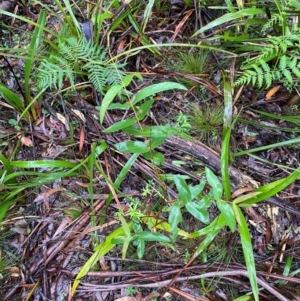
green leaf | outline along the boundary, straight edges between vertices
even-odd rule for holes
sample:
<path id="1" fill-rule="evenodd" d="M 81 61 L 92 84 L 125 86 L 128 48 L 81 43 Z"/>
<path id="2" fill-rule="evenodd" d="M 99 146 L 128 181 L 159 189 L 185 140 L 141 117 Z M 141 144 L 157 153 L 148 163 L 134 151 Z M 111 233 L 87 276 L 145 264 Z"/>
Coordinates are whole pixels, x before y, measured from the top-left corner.
<path id="1" fill-rule="evenodd" d="M 171 227 L 171 238 L 174 242 L 175 241 L 178 235 L 178 225 L 181 221 L 182 222 L 181 208 L 177 202 L 175 202 L 172 207 L 169 216 L 168 220 Z"/>
<path id="2" fill-rule="evenodd" d="M 173 134 L 177 133 L 177 130 L 172 127 L 168 124 L 163 126 L 149 126 L 142 128 L 137 125 L 138 124 L 133 124 L 133 125 L 126 127 L 123 131 L 131 135 L 143 137 L 149 137 L 153 138 L 160 137 L 166 137 Z"/>
<path id="3" fill-rule="evenodd" d="M 39 49 L 39 46 L 42 41 L 42 36 L 44 31 L 43 28 L 46 23 L 46 17 L 47 15 L 45 10 L 41 10 L 37 22 L 40 26 L 41 27 L 35 27 L 31 41 L 30 46 L 29 44 L 28 54 L 25 61 L 24 80 L 24 82 L 25 94 L 28 102 L 32 101 L 31 100 L 31 92 L 30 77 L 32 76 L 32 72 L 31 72 L 37 53 Z"/>
<path id="4" fill-rule="evenodd" d="M 176 186 L 179 193 L 178 196 L 178 200 L 180 200 L 185 206 L 190 200 L 191 202 L 192 198 L 191 192 L 188 186 L 185 181 L 181 176 L 176 176 L 176 174 L 173 178 Z"/>
<path id="5" fill-rule="evenodd" d="M 151 107 L 154 102 L 154 99 L 151 99 L 147 101 L 143 104 L 137 109 L 137 116 L 138 120 L 141 120 L 145 118 L 145 117 L 148 113 Z"/>
<path id="6" fill-rule="evenodd" d="M 145 231 L 141 231 L 143 232 L 140 232 L 135 235 L 135 239 L 138 239 L 146 241 L 161 242 L 166 243 L 170 242 L 170 238 L 163 234 L 155 232 Z"/>
<path id="7" fill-rule="evenodd" d="M 180 84 L 172 82 L 161 82 L 163 83 L 154 84 L 145 88 L 144 88 L 137 93 L 132 103 L 135 105 L 142 100 L 146 98 L 154 95 L 161 92 L 171 90 L 177 89 L 180 90 L 186 90 L 188 89 L 184 86 Z"/>
<path id="8" fill-rule="evenodd" d="M 259 301 L 258 291 L 257 278 L 255 264 L 254 256 L 253 252 L 253 248 L 249 231 L 247 223 L 243 214 L 239 207 L 237 205 L 233 204 L 233 209 L 235 213 L 239 228 L 244 257 L 245 259 L 248 275 L 251 285 L 253 296 L 254 294 L 255 301 Z"/>
<path id="9" fill-rule="evenodd" d="M 104 130 L 102 131 L 105 133 L 112 133 L 125 128 L 132 125 L 136 122 L 136 118 L 128 118 L 128 119 L 120 121 L 116 123 Z"/>
<path id="10" fill-rule="evenodd" d="M 168 137 L 163 137 L 164 136 L 160 137 L 155 137 L 154 139 L 154 137 L 150 139 L 150 149 L 152 150 L 156 148 L 162 144 L 166 139 Z"/>
<path id="11" fill-rule="evenodd" d="M 236 221 L 234 212 L 231 205 L 226 202 L 222 200 L 216 200 L 217 206 L 220 211 L 224 216 L 226 220 L 227 224 L 232 232 L 234 232 L 235 231 Z"/>
<path id="12" fill-rule="evenodd" d="M 72 295 L 73 295 L 81 280 L 89 271 L 99 260 L 101 258 L 107 254 L 115 245 L 112 241 L 117 238 L 125 235 L 123 227 L 120 227 L 107 236 L 106 239 L 97 246 L 94 253 L 83 266 L 77 275 L 73 284 L 72 289 Z M 128 223 L 128 227 L 132 230 L 132 226 L 131 223 Z"/>
<path id="13" fill-rule="evenodd" d="M 223 227 L 223 223 L 221 222 L 222 218 L 219 220 L 219 224 L 218 221 L 213 228 L 208 232 L 206 237 L 205 238 L 198 247 L 193 255 L 193 257 L 196 257 L 200 255 L 213 241 L 219 232 Z M 219 217 L 216 218 L 217 222 Z M 207 226 L 206 228 L 208 228 Z"/>
<path id="14" fill-rule="evenodd" d="M 218 18 L 204 26 L 191 37 L 195 37 L 197 35 L 202 33 L 215 27 L 220 26 L 225 23 L 227 23 L 236 19 L 238 19 L 246 17 L 251 17 L 252 19 L 252 16 L 261 14 L 264 15 L 266 14 L 265 10 L 256 8 L 250 8 L 241 10 L 232 13 L 228 13 Z"/>
<path id="15" fill-rule="evenodd" d="M 250 200 L 248 199 L 253 199 L 257 197 L 257 196 L 262 193 L 259 191 L 252 191 L 254 192 L 250 192 L 244 195 L 240 196 L 235 199 L 234 199 L 233 203 L 235 204 L 244 203 L 244 202 Z"/>
<path id="16" fill-rule="evenodd" d="M 229 170 L 229 164 L 230 150 L 230 146 L 231 128 L 227 128 L 229 129 L 224 129 L 224 136 L 222 145 L 221 158 L 220 162 L 221 164 L 221 171 L 222 181 L 224 188 L 225 201 L 229 201 L 231 197 L 230 177 Z"/>
<path id="17" fill-rule="evenodd" d="M 72 162 L 60 160 L 37 160 L 35 161 L 11 161 L 11 166 L 21 168 L 55 168 L 53 167 L 62 168 L 73 168 L 79 165 L 77 164 Z"/>
<path id="18" fill-rule="evenodd" d="M 155 152 L 151 151 L 151 152 L 145 153 L 144 152 L 143 157 L 148 160 L 151 160 L 154 164 L 158 166 L 164 163 L 164 156 L 163 154 L 159 152 Z"/>
<path id="19" fill-rule="evenodd" d="M 13 107 L 18 113 L 22 113 L 24 109 L 24 104 L 20 97 L 9 89 L 5 87 L 1 82 L 0 84 L 0 96 L 1 96 L 5 99 L 7 103 Z M 25 116 L 27 121 L 29 117 L 27 113 Z"/>
<path id="20" fill-rule="evenodd" d="M 13 174 L 14 172 L 12 164 L 11 166 L 11 161 L 6 158 L 1 152 L 0 155 L 0 161 L 2 162 L 4 169 L 3 167 L 3 171 L 5 171 L 7 175 Z M 16 179 L 14 179 L 12 178 L 11 180 L 6 183 L 9 184 L 15 184 L 17 183 Z M 1 178 L 3 174 L 2 175 L 2 170 L 1 173 Z"/>
<path id="21" fill-rule="evenodd" d="M 222 198 L 223 192 L 223 188 L 221 183 L 218 178 L 210 169 L 206 167 L 205 169 L 206 175 L 207 180 L 209 184 L 212 188 L 212 192 L 215 199 L 216 200 L 218 200 Z"/>
<path id="22" fill-rule="evenodd" d="M 159 152 L 155 152 L 153 155 L 152 160 L 154 164 L 158 166 L 163 164 L 165 160 L 165 159 L 163 154 Z"/>
<path id="23" fill-rule="evenodd" d="M 124 240 L 122 250 L 122 259 L 124 260 L 126 257 L 127 250 L 131 239 L 131 232 L 132 226 L 131 228 L 131 222 L 129 227 L 129 225 L 124 218 L 120 212 L 118 212 L 118 217 L 122 224 L 122 226 L 124 230 Z"/>
<path id="24" fill-rule="evenodd" d="M 210 221 L 208 211 L 205 209 L 203 209 L 203 205 L 200 204 L 202 203 L 198 203 L 190 201 L 185 206 L 189 213 L 194 216 L 194 217 L 200 221 L 205 224 L 208 224 Z"/>
<path id="25" fill-rule="evenodd" d="M 300 175 L 300 168 L 296 170 L 287 177 L 270 183 L 263 186 L 253 191 L 252 193 L 258 192 L 262 192 L 252 199 L 244 201 L 245 202 L 240 202 L 239 206 L 244 207 L 249 207 L 250 205 L 258 203 L 263 201 L 273 196 L 282 191 L 296 180 Z"/>
<path id="26" fill-rule="evenodd" d="M 138 240 L 137 250 L 137 254 L 139 259 L 143 259 L 142 258 L 144 254 L 145 246 L 145 241 L 141 239 Z"/>
<path id="27" fill-rule="evenodd" d="M 123 168 L 122 169 L 119 173 L 116 180 L 115 180 L 114 184 L 116 189 L 118 189 L 120 186 L 123 180 L 126 176 L 135 162 L 139 156 L 139 154 L 133 154 L 127 161 Z"/>
<path id="28" fill-rule="evenodd" d="M 119 151 L 126 153 L 139 153 L 137 154 L 145 153 L 149 152 L 149 147 L 145 142 L 137 141 L 125 141 L 123 142 L 122 142 L 115 144 L 115 148 Z"/>
<path id="29" fill-rule="evenodd" d="M 123 89 L 122 85 L 114 85 L 108 90 L 103 99 L 101 105 L 99 109 L 100 111 L 100 124 L 102 124 L 103 123 L 105 114 L 109 106 L 114 99 L 117 94 Z"/>
<path id="30" fill-rule="evenodd" d="M 203 190 L 205 186 L 206 182 L 206 181 L 202 179 L 198 185 L 192 186 L 189 187 L 191 192 L 191 199 L 194 199 L 198 197 L 199 195 Z"/>

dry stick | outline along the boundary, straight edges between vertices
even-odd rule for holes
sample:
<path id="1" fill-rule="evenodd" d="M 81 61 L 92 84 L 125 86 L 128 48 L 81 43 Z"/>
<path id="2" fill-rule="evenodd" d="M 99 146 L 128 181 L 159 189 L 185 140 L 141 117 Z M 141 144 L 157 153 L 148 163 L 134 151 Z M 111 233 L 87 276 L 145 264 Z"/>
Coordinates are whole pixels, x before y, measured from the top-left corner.
<path id="1" fill-rule="evenodd" d="M 45 257 L 40 259 L 38 262 L 36 262 L 34 266 L 30 268 L 31 273 L 35 273 L 40 266 L 40 265 L 44 264 L 46 266 L 64 247 L 68 244 L 69 234 L 71 232 L 75 233 L 79 232 L 82 226 L 82 225 L 86 223 L 90 215 L 91 210 L 87 210 L 76 222 L 78 222 L 71 228 L 69 224 L 68 229 L 61 232 L 61 236 L 57 237 L 55 237 L 55 241 L 59 239 L 59 242 L 50 247 L 44 255 Z M 94 210 L 97 211 L 101 209 L 105 203 L 105 201 L 99 200 L 93 205 L 95 206 Z"/>
<path id="2" fill-rule="evenodd" d="M 210 272 L 199 275 L 192 276 L 186 277 L 181 277 L 177 278 L 176 282 L 179 282 L 191 280 L 196 280 L 206 278 L 216 277 L 235 276 L 240 276 L 249 277 L 247 272 L 243 270 L 236 270 L 232 271 Z M 104 290 L 116 290 L 128 287 L 128 284 L 103 285 L 91 285 L 88 283 L 82 283 L 82 285 L 89 286 L 93 287 L 93 291 Z M 278 292 L 271 286 L 263 280 L 257 277 L 258 284 L 282 301 L 290 301 Z M 156 289 L 164 287 L 168 285 L 172 280 L 165 280 L 159 282 L 148 284 L 129 284 L 133 287 L 150 288 L 156 288 Z M 86 289 L 82 287 L 80 291 L 85 291 Z"/>

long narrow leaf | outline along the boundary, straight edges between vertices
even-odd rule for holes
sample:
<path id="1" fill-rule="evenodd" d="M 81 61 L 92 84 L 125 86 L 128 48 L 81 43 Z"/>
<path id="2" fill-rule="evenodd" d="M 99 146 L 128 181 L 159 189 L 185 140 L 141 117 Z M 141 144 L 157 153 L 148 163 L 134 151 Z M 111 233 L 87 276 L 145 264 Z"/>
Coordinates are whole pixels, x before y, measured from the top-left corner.
<path id="1" fill-rule="evenodd" d="M 124 235 L 124 231 L 123 227 L 121 227 L 116 230 L 106 237 L 106 239 L 95 248 L 95 252 L 83 266 L 80 271 L 77 275 L 73 284 L 71 294 L 73 295 L 80 282 L 81 278 L 85 276 L 89 271 L 99 260 L 101 258 L 109 252 L 115 245 L 112 241 L 116 238 L 120 237 Z M 131 231 L 132 228 L 132 224 L 128 222 L 128 226 Z"/>
<path id="2" fill-rule="evenodd" d="M 249 9 L 245 9 L 235 12 L 226 14 L 219 18 L 209 23 L 205 26 L 203 27 L 194 34 L 193 37 L 204 32 L 213 28 L 221 25 L 230 21 L 246 17 L 252 17 L 255 15 L 265 15 L 265 10 L 256 8 L 247 8 Z"/>
<path id="3" fill-rule="evenodd" d="M 288 186 L 294 182 L 300 175 L 300 168 L 299 168 L 287 177 L 266 185 L 256 190 L 254 190 L 254 192 L 259 191 L 257 192 L 261 192 L 259 195 L 252 199 L 240 203 L 239 206 L 244 207 L 249 207 L 250 205 L 258 203 L 263 201 L 275 195 L 283 190 Z M 264 190 L 263 193 L 262 191 L 261 193 L 262 189 Z"/>
<path id="4" fill-rule="evenodd" d="M 29 48 L 27 57 L 25 61 L 24 80 L 24 85 L 26 98 L 27 101 L 26 106 L 31 100 L 30 82 L 31 72 L 32 68 L 41 42 L 44 31 L 43 29 L 46 23 L 46 11 L 42 10 L 41 11 L 37 22 L 40 26 L 39 27 L 35 27 Z"/>
<path id="5" fill-rule="evenodd" d="M 255 263 L 253 251 L 253 248 L 249 231 L 247 223 L 243 214 L 239 207 L 234 204 L 233 203 L 233 208 L 235 212 L 239 228 L 241 241 L 245 260 L 249 278 L 251 285 L 253 296 L 254 294 L 255 301 L 259 301 L 258 290 L 257 278 L 256 273 Z"/>
<path id="6" fill-rule="evenodd" d="M 231 86 L 228 79 L 224 74 L 223 78 L 224 82 L 224 108 L 223 135 L 224 135 L 223 139 L 221 155 L 221 175 L 223 183 L 225 199 L 226 201 L 230 201 L 231 193 L 230 181 L 229 168 L 230 144 L 230 139 L 232 123 L 232 99 Z"/>
<path id="7" fill-rule="evenodd" d="M 169 90 L 173 90 L 175 89 L 182 90 L 186 90 L 188 89 L 184 86 L 180 84 L 172 82 L 161 82 L 163 83 L 154 84 L 145 88 L 141 89 L 136 95 L 136 96 L 133 101 L 133 105 L 135 105 L 142 100 L 161 92 Z"/>

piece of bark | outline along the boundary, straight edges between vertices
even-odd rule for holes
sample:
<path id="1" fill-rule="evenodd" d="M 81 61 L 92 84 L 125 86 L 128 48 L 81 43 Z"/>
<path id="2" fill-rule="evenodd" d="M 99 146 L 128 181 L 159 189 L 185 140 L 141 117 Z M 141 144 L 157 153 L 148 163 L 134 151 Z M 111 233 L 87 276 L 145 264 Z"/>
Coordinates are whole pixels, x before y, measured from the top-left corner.
<path id="1" fill-rule="evenodd" d="M 172 136 L 166 139 L 165 144 L 166 145 L 173 149 L 179 150 L 196 158 L 203 162 L 206 165 L 216 174 L 220 175 L 220 158 L 219 154 L 204 144 L 198 141 L 189 141 L 176 136 Z M 238 169 L 230 165 L 229 169 L 229 173 L 232 180 L 231 185 L 235 188 L 239 188 L 251 185 L 251 186 L 257 188 L 259 184 L 250 177 L 246 175 Z"/>

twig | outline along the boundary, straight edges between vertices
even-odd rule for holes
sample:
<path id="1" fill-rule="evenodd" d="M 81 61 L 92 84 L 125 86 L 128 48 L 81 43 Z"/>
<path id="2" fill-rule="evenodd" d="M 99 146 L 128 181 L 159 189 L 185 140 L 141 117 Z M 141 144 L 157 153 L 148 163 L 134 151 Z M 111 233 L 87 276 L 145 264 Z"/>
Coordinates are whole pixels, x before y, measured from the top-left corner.
<path id="1" fill-rule="evenodd" d="M 248 273 L 243 270 L 234 270 L 236 271 L 231 271 L 211 272 L 193 276 L 185 277 L 180 277 L 176 279 L 176 282 L 179 282 L 191 280 L 196 280 L 206 278 L 216 277 L 233 276 L 241 276 L 248 277 Z M 128 284 L 103 285 L 92 285 L 88 283 L 82 283 L 82 285 L 88 286 L 92 287 L 93 291 L 110 290 L 116 290 L 128 287 Z M 282 301 L 290 301 L 288 299 L 278 292 L 271 286 L 263 280 L 257 277 L 258 284 L 268 291 L 277 298 Z M 129 284 L 133 287 L 150 288 L 156 288 L 156 289 L 164 287 L 168 285 L 172 280 L 165 280 L 160 282 L 145 284 Z M 83 287 L 81 287 L 82 292 L 87 290 Z"/>

